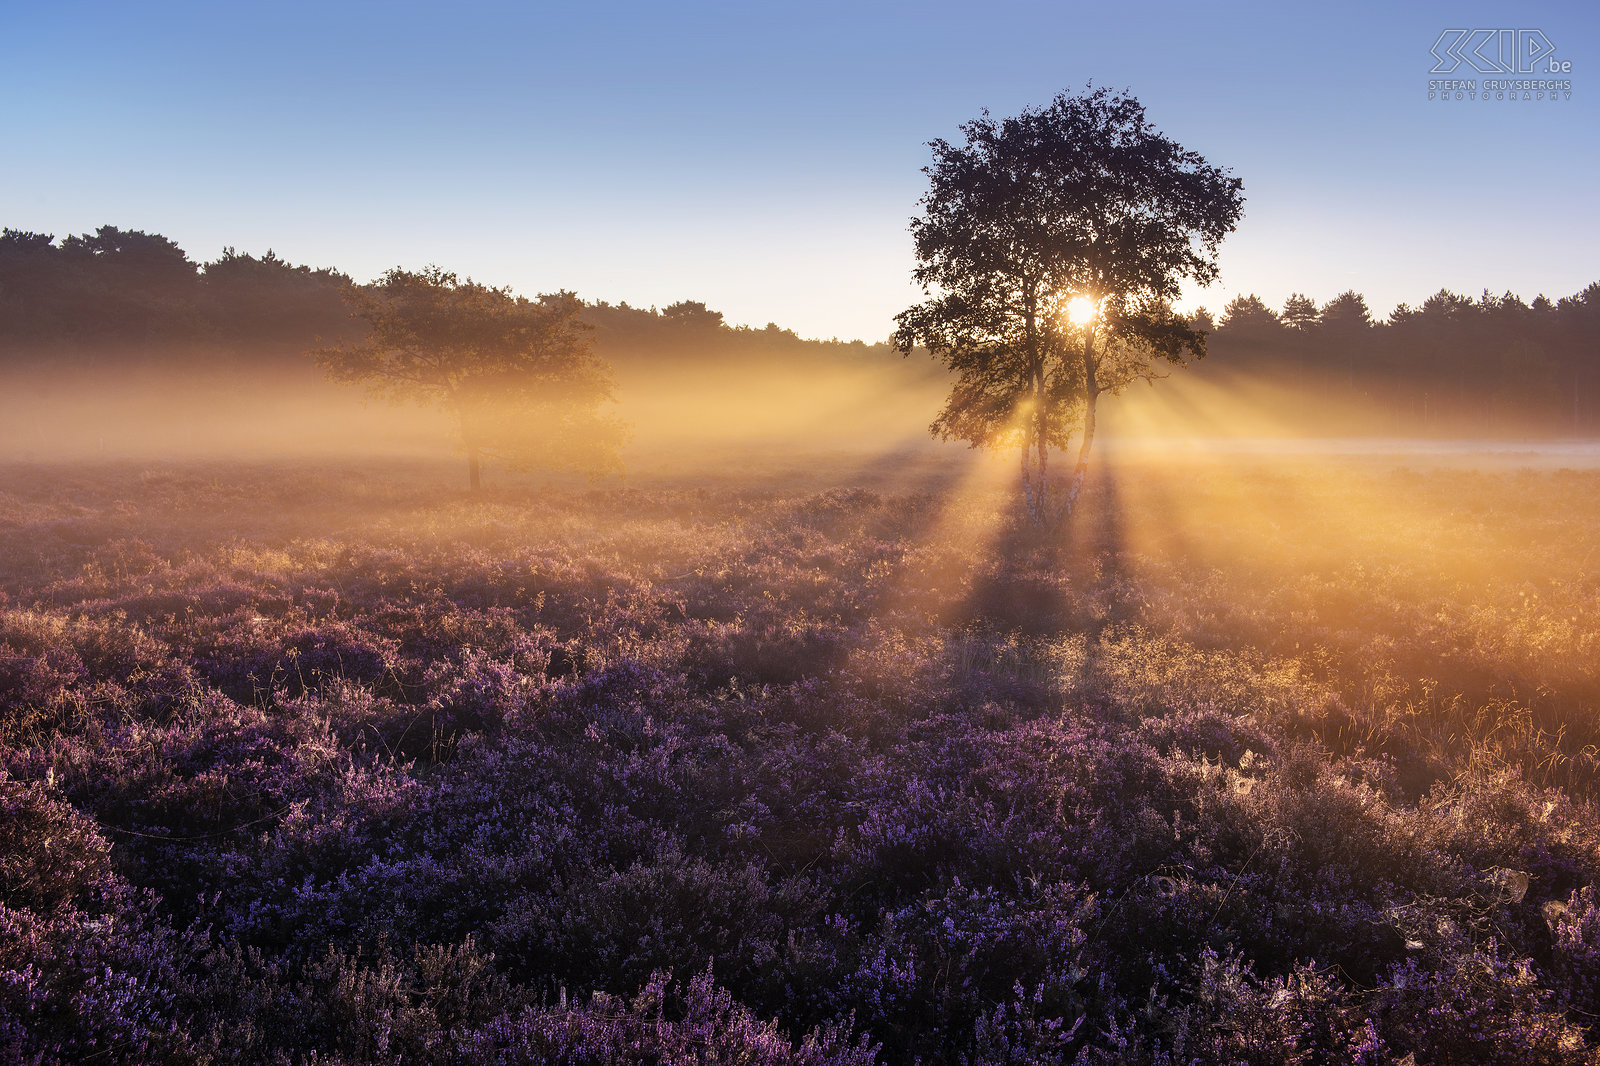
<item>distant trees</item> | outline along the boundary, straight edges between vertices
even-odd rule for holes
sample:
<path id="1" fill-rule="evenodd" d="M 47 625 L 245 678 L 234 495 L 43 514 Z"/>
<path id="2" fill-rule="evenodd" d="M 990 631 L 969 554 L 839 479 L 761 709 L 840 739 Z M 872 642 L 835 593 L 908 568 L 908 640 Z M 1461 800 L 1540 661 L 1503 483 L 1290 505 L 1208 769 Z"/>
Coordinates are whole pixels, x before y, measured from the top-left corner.
<path id="1" fill-rule="evenodd" d="M 218 368 L 307 369 L 303 353 L 320 339 L 342 339 L 353 327 L 344 296 L 353 279 L 338 270 L 297 265 L 272 251 L 252 255 L 228 246 L 211 262 L 195 262 L 177 243 L 162 235 L 106 226 L 93 233 L 64 237 L 18 229 L 0 229 L 0 361 L 46 363 L 55 367 L 136 360 L 149 367 L 199 363 Z M 774 324 L 765 329 L 732 325 L 701 301 L 681 301 L 660 309 L 599 302 L 584 304 L 583 320 L 594 326 L 593 348 L 613 364 L 657 365 L 680 357 L 745 365 L 753 359 L 778 364 L 811 359 L 850 364 L 887 356 L 888 344 L 804 339 Z"/>
<path id="2" fill-rule="evenodd" d="M 1214 372 L 1283 377 L 1300 385 L 1308 401 L 1297 413 L 1306 429 L 1317 432 L 1596 434 L 1600 424 L 1600 283 L 1565 296 L 1465 295 L 1445 290 L 1376 317 L 1360 293 L 1347 290 L 1319 307 L 1313 320 L 1294 296 L 1279 314 L 1255 296 L 1241 296 L 1219 311 L 1216 329 L 1203 311 L 1187 316 L 1187 326 L 1206 339 Z M 67 238 L 19 229 L 0 229 L 0 372 L 27 371 L 31 381 L 75 388 L 82 376 L 131 369 L 160 375 L 167 370 L 289 383 L 317 373 L 303 355 L 314 344 L 354 338 L 357 332 L 345 302 L 353 280 L 336 270 L 296 265 L 273 253 L 248 255 L 229 248 L 211 262 L 197 261 L 163 235 L 108 226 Z M 684 301 L 661 310 L 595 302 L 582 307 L 596 354 L 632 375 L 755 372 L 765 366 L 859 367 L 889 357 L 890 345 L 804 339 L 775 325 L 757 329 L 729 324 L 703 303 Z M 1361 397 L 1360 404 L 1321 404 L 1323 384 L 1349 388 Z M 1083 350 L 1072 322 L 1055 317 L 1060 339 L 1076 353 L 1080 378 Z"/>
<path id="3" fill-rule="evenodd" d="M 528 300 L 430 266 L 420 273 L 394 268 L 373 286 L 349 290 L 352 313 L 367 324 L 370 333 L 362 341 L 315 349 L 313 358 L 334 380 L 363 385 L 373 394 L 395 402 L 412 402 L 439 407 L 451 417 L 468 460 L 470 488 L 480 489 L 482 461 L 496 457 L 519 469 L 534 466 L 602 473 L 619 468 L 623 425 L 601 411 L 614 392 L 607 367 L 591 352 L 580 300 L 567 291 Z"/>
<path id="4" fill-rule="evenodd" d="M 0 232 L 0 345 L 13 349 L 25 345 L 49 344 L 57 341 L 67 324 L 56 315 L 58 281 L 50 269 L 59 253 L 52 235 L 7 228 Z"/>
<path id="5" fill-rule="evenodd" d="M 348 316 L 344 296 L 352 280 L 338 271 L 291 264 L 269 249 L 264 256 L 243 255 L 229 245 L 218 259 L 203 265 L 201 274 L 208 318 L 217 338 L 237 343 L 288 342 L 313 334 L 331 336 L 344 331 Z"/>
<path id="6" fill-rule="evenodd" d="M 93 363 L 102 351 L 154 362 L 180 363 L 199 347 L 208 361 L 222 348 L 247 348 L 259 360 L 265 347 L 291 348 L 297 356 L 311 336 L 337 334 L 347 322 L 342 293 L 351 280 L 335 271 L 293 266 L 271 254 L 259 259 L 227 250 L 215 263 L 195 264 L 175 242 L 161 235 L 104 225 L 94 232 L 56 240 L 53 235 L 10 229 L 0 231 L 0 351 L 16 358 Z"/>
<path id="7" fill-rule="evenodd" d="M 6 230 L 0 240 L 0 311 L 4 314 L 6 340 L 96 342 L 116 339 L 125 344 L 138 345 L 186 338 L 197 333 L 198 268 L 175 243 L 164 237 L 104 225 L 94 233 L 65 238 L 57 247 L 51 235 Z"/>
<path id="8" fill-rule="evenodd" d="M 96 261 L 106 269 L 116 271 L 136 280 L 145 288 L 155 290 L 180 286 L 196 277 L 197 267 L 174 241 L 161 235 L 122 230 L 112 226 L 102 226 L 95 233 L 65 238 L 61 243 L 61 252 L 69 260 Z"/>
<path id="9" fill-rule="evenodd" d="M 1098 398 L 1153 375 L 1155 362 L 1204 354 L 1204 334 L 1170 308 L 1182 279 L 1214 280 L 1218 242 L 1236 226 L 1242 207 L 1241 182 L 1153 130 L 1136 99 L 1101 88 L 1076 96 L 1060 94 L 1048 106 L 997 122 L 987 115 L 963 125 L 964 145 L 935 140 L 922 216 L 912 221 L 917 260 L 914 276 L 930 298 L 898 315 L 894 344 L 905 354 L 922 344 L 958 375 L 950 397 L 930 429 L 937 435 L 983 447 L 1020 446 L 1023 495 L 1031 522 L 1042 526 L 1071 511 L 1081 489 L 1095 435 Z M 1049 452 L 1067 447 L 1078 438 L 1077 464 L 1058 491 L 1049 477 Z"/>
<path id="10" fill-rule="evenodd" d="M 1210 345 L 1225 366 L 1239 373 L 1291 376 L 1313 398 L 1319 386 L 1337 384 L 1361 396 L 1364 422 L 1334 417 L 1331 407 L 1314 405 L 1302 414 L 1322 432 L 1365 432 L 1381 426 L 1384 433 L 1441 432 L 1468 435 L 1514 432 L 1592 434 L 1600 424 L 1600 283 L 1555 301 L 1541 295 L 1528 303 L 1513 294 L 1469 296 L 1441 289 L 1416 306 L 1401 303 L 1383 321 L 1375 318 L 1363 294 L 1348 289 L 1322 305 L 1314 320 L 1286 329 L 1290 310 L 1303 311 L 1299 293 L 1289 299 L 1281 319 L 1252 294 L 1231 300 Z"/>
<path id="11" fill-rule="evenodd" d="M 761 329 L 729 324 L 721 313 L 698 301 L 681 301 L 659 309 L 601 302 L 585 304 L 584 319 L 595 326 L 595 349 L 617 368 L 668 370 L 668 363 L 685 362 L 700 365 L 719 363 L 728 368 L 757 369 L 760 364 L 792 367 L 797 360 L 854 365 L 886 357 L 891 353 L 887 342 L 805 339 L 773 322 Z"/>

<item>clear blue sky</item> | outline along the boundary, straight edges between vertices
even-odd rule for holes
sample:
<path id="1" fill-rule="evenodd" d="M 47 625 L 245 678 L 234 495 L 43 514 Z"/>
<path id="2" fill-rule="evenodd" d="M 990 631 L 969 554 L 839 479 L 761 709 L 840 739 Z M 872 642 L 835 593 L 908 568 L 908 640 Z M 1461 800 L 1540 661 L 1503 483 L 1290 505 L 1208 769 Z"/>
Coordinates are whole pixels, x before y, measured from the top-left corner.
<path id="1" fill-rule="evenodd" d="M 389 266 L 433 263 L 526 293 L 568 287 L 584 297 L 646 306 L 701 299 L 736 323 L 776 322 L 810 336 L 881 339 L 915 296 L 907 222 L 922 190 L 926 143 L 986 108 L 1003 116 L 1089 82 L 1132 90 L 1157 128 L 1244 179 L 1246 218 L 1224 247 L 1222 285 L 1189 300 L 1218 309 L 1234 292 L 1255 292 L 1277 307 L 1294 290 L 1324 301 L 1353 286 L 1381 313 L 1441 288 L 1567 295 L 1600 277 L 1600 19 L 1597 4 L 1166 4 L 972 3 L 378 3 L 26 3 L 0 1 L 0 225 L 66 235 L 109 224 L 164 233 L 204 260 L 229 245 L 373 278 Z M 1426 100 L 1432 46 L 1444 28 L 1538 27 L 1571 66 L 1571 100 L 1439 103 Z"/>

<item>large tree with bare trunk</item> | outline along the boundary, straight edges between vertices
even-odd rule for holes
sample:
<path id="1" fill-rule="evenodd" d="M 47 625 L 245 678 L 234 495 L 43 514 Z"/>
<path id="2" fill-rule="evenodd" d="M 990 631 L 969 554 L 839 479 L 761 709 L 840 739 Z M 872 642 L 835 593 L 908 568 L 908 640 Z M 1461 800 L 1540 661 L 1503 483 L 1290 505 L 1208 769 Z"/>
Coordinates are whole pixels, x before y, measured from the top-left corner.
<path id="1" fill-rule="evenodd" d="M 985 114 L 961 127 L 966 144 L 930 141 L 933 157 L 922 215 L 911 222 L 918 263 L 914 276 L 928 298 L 898 316 L 894 343 L 905 354 L 922 345 L 954 371 L 957 378 L 945 407 L 931 427 L 936 435 L 982 447 L 1020 447 L 1023 495 L 1031 521 L 1044 526 L 1072 512 L 1079 497 L 1095 436 L 1098 400 L 1136 381 L 1155 378 L 1159 365 L 1205 354 L 1205 332 L 1170 308 L 1185 278 L 1206 285 L 1217 278 L 1217 246 L 1238 222 L 1243 205 L 1242 182 L 1152 129 L 1137 99 L 1102 88 L 1055 98 L 1049 106 L 998 121 Z M 1069 449 L 1077 441 L 1077 461 L 1065 479 L 1051 479 L 1049 452 Z"/>
<path id="2" fill-rule="evenodd" d="M 602 409 L 614 396 L 608 366 L 591 352 L 581 302 L 570 292 L 543 295 L 531 301 L 430 266 L 419 273 L 394 268 L 371 286 L 350 288 L 347 298 L 354 316 L 365 321 L 370 331 L 360 342 L 314 350 L 312 357 L 334 380 L 364 385 L 371 393 L 394 402 L 413 402 L 440 407 L 451 418 L 468 461 L 470 488 L 480 488 L 482 461 L 495 457 L 516 468 L 538 467 L 603 473 L 620 468 L 619 451 L 625 437 L 623 426 Z"/>

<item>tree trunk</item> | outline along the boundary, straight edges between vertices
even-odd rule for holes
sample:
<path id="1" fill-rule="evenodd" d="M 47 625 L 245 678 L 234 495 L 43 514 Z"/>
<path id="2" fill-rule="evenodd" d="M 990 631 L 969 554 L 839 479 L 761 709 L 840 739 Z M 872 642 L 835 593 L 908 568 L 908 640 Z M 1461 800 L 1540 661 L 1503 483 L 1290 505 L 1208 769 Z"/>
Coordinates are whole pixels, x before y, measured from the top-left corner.
<path id="1" fill-rule="evenodd" d="M 1031 425 L 1024 440 L 1021 459 L 1021 469 L 1026 510 L 1030 524 L 1037 528 L 1053 522 L 1053 502 L 1048 479 L 1048 438 L 1049 412 L 1047 408 L 1045 357 L 1041 350 L 1036 318 L 1036 298 L 1030 298 L 1025 314 L 1026 334 L 1032 406 L 1030 414 Z"/>
<path id="2" fill-rule="evenodd" d="M 458 391 L 452 386 L 449 392 L 448 405 L 454 412 L 461 441 L 467 452 L 470 490 L 477 493 L 481 488 L 481 455 L 466 408 Z"/>
<path id="3" fill-rule="evenodd" d="M 1089 458 L 1096 434 L 1097 402 L 1101 391 L 1097 379 L 1098 360 L 1094 357 L 1092 333 L 1085 341 L 1084 356 L 1085 382 L 1085 415 L 1083 437 L 1080 445 L 1077 463 L 1066 486 L 1061 504 L 1062 512 L 1069 517 L 1074 513 L 1086 478 Z"/>
<path id="4" fill-rule="evenodd" d="M 1062 504 L 1064 513 L 1069 516 L 1074 512 L 1086 478 L 1089 457 L 1094 440 L 1096 428 L 1096 411 L 1099 392 L 1093 387 L 1091 374 L 1091 384 L 1086 397 L 1086 405 L 1084 434 L 1079 450 L 1078 460 L 1066 487 Z"/>
<path id="5" fill-rule="evenodd" d="M 1026 510 L 1030 524 L 1037 527 L 1047 525 L 1051 520 L 1050 510 L 1052 503 L 1048 483 L 1048 443 L 1041 434 L 1026 442 L 1021 452 L 1021 472 Z"/>

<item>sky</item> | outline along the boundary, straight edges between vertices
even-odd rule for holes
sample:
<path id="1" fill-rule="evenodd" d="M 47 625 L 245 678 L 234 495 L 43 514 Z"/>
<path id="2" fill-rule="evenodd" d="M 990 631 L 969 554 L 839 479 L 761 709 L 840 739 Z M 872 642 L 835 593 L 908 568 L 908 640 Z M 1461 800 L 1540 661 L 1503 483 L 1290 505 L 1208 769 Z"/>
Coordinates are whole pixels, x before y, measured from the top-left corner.
<path id="1" fill-rule="evenodd" d="M 1600 278 L 1600 5 L 1096 3 L 660 3 L 92 3 L 0 1 L 0 226 L 66 236 L 108 224 L 167 235 L 202 262 L 230 247 L 373 278 L 392 266 L 436 265 L 529 295 L 567 288 L 585 298 L 646 307 L 698 299 L 740 325 L 778 324 L 810 337 L 883 340 L 896 314 L 918 300 L 908 226 L 924 188 L 930 138 L 959 139 L 959 125 L 986 110 L 1003 117 L 1089 84 L 1131 91 L 1157 129 L 1244 181 L 1245 217 L 1222 247 L 1220 283 L 1183 301 L 1217 311 L 1236 293 L 1254 293 L 1276 308 L 1294 291 L 1324 302 L 1352 288 L 1380 315 L 1439 291 L 1569 295 Z M 1428 100 L 1429 79 L 1496 77 L 1460 67 L 1446 76 L 1430 53 L 1446 29 L 1538 29 L 1554 49 L 1535 77 L 1568 79 L 1571 94 L 1544 100 Z"/>

